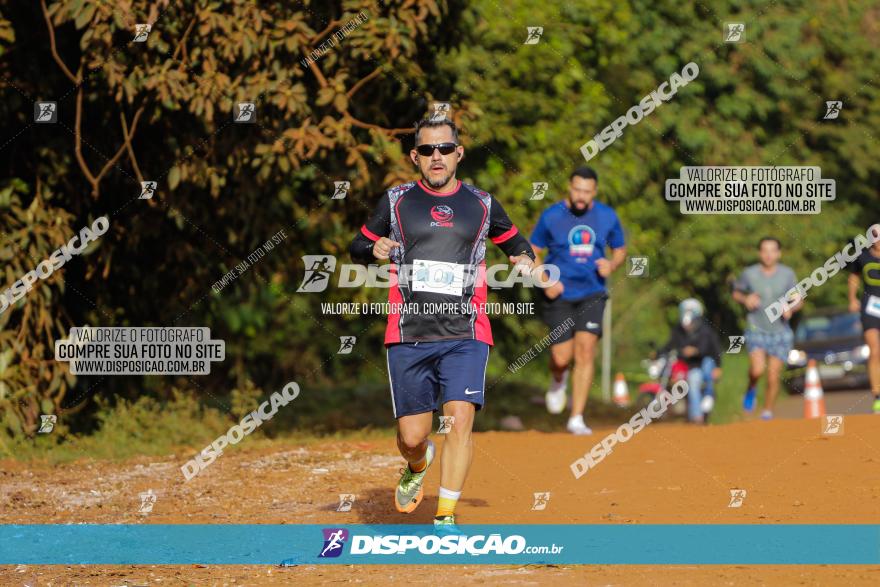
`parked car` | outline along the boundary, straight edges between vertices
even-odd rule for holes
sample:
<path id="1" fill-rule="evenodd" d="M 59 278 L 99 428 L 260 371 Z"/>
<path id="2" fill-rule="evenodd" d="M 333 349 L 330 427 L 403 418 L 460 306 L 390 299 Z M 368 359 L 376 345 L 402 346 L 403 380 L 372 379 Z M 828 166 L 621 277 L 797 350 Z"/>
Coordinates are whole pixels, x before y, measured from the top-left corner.
<path id="1" fill-rule="evenodd" d="M 863 338 L 859 314 L 836 308 L 827 308 L 802 316 L 795 330 L 794 345 L 788 356 L 785 377 L 790 389 L 798 393 L 803 392 L 806 367 L 808 359 L 815 359 L 823 389 L 863 389 L 869 386 L 866 365 L 869 352 Z"/>

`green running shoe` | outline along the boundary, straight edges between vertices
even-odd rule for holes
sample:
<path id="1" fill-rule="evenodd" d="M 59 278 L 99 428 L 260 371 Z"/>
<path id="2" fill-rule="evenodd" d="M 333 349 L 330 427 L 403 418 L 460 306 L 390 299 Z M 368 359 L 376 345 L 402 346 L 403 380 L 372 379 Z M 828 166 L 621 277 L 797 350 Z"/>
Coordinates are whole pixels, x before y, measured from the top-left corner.
<path id="1" fill-rule="evenodd" d="M 428 439 L 428 446 L 426 452 L 427 463 L 425 468 L 422 472 L 416 473 L 411 471 L 408 465 L 401 471 L 401 476 L 395 492 L 395 505 L 398 511 L 402 513 L 410 513 L 416 509 L 423 499 L 423 492 L 422 483 L 429 467 L 434 459 L 435 449 L 433 442 Z"/>
<path id="2" fill-rule="evenodd" d="M 880 398 L 877 398 L 873 403 L 873 413 L 876 414 L 880 414 Z"/>

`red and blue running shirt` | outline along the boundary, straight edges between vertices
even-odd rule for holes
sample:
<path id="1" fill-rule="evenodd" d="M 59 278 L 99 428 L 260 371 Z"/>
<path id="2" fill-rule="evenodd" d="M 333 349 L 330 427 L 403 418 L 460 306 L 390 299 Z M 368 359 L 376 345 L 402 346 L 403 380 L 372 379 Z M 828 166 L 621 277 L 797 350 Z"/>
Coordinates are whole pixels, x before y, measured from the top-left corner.
<path id="1" fill-rule="evenodd" d="M 420 181 L 407 183 L 387 190 L 371 215 L 351 244 L 350 253 L 354 261 L 366 264 L 376 262 L 372 252 L 373 243 L 384 236 L 401 244 L 390 252 L 392 283 L 389 293 L 390 311 L 384 344 L 412 342 L 475 339 L 493 345 L 491 330 L 485 310 L 487 295 L 485 259 L 487 237 L 508 255 L 524 254 L 535 259 L 529 243 L 517 230 L 499 202 L 490 194 L 459 180 L 454 191 L 444 194 L 430 189 Z M 406 309 L 439 307 L 458 310 L 432 313 Z"/>

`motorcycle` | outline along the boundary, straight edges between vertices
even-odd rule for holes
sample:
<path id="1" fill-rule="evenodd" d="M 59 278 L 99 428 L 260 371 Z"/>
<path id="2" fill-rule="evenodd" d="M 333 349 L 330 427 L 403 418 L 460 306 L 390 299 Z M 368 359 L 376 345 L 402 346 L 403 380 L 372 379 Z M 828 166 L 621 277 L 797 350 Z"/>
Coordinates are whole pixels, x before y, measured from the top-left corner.
<path id="1" fill-rule="evenodd" d="M 669 389 L 679 381 L 686 380 L 689 368 L 687 363 L 677 357 L 677 352 L 674 350 L 652 359 L 644 359 L 641 364 L 647 371 L 650 380 L 639 385 L 638 407 L 647 407 L 651 402 L 658 401 L 662 394 L 669 394 Z M 687 410 L 687 400 L 683 398 L 670 406 L 672 407 L 660 418 L 666 417 L 668 413 L 677 418 L 686 418 Z"/>

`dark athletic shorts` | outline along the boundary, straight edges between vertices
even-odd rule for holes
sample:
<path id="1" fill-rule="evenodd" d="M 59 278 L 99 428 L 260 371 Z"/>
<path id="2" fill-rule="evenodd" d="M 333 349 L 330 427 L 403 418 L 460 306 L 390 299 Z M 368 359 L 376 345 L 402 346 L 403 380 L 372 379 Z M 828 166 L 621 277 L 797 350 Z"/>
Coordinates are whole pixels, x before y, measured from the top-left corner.
<path id="1" fill-rule="evenodd" d="M 468 339 L 462 340 L 392 344 L 387 349 L 387 359 L 393 408 L 395 418 L 438 410 L 442 399 L 442 403 L 454 400 L 468 401 L 475 405 L 476 410 L 480 410 L 484 402 L 485 375 L 489 352 L 489 345 L 482 341 Z"/>
<path id="2" fill-rule="evenodd" d="M 871 301 L 868 296 L 864 296 L 861 302 L 861 321 L 863 332 L 872 329 L 880 329 L 880 317 L 875 315 L 880 309 L 878 306 L 876 298 L 873 299 L 874 307 L 870 308 L 875 314 L 868 313 L 868 303 Z"/>
<path id="3" fill-rule="evenodd" d="M 605 304 L 608 297 L 607 292 L 597 292 L 579 300 L 570 301 L 559 298 L 552 300 L 548 299 L 541 293 L 541 308 L 543 321 L 550 328 L 551 332 L 555 330 L 559 336 L 552 344 L 556 344 L 564 342 L 573 338 L 576 332 L 588 332 L 599 337 L 602 335 L 602 326 Z"/>

